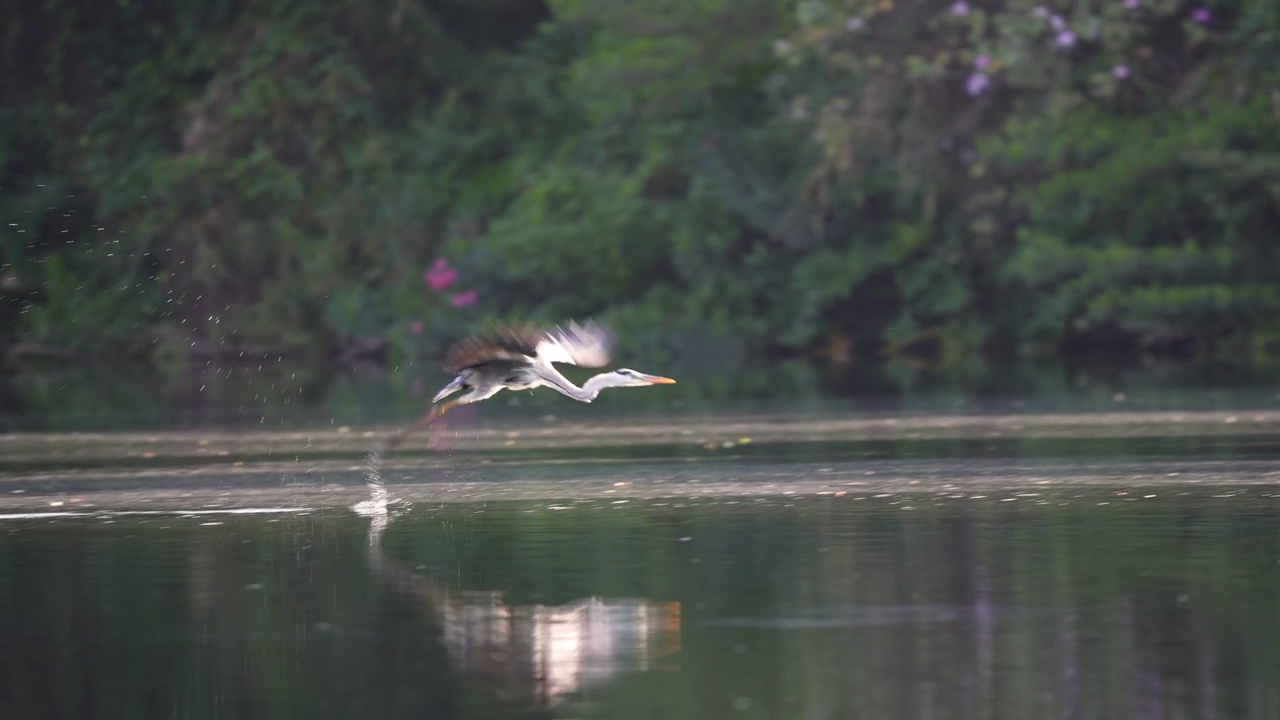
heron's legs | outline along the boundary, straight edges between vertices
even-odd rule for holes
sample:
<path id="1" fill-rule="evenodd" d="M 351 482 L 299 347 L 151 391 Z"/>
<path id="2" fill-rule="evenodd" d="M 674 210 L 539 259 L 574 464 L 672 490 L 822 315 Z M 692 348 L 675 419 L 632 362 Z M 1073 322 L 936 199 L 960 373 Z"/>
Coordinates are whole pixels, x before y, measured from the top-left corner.
<path id="1" fill-rule="evenodd" d="M 398 446 L 413 432 L 428 425 L 455 407 L 464 404 L 463 399 L 459 399 L 446 402 L 436 406 L 411 425 L 403 429 L 388 439 L 385 448 L 389 450 Z"/>
<path id="2" fill-rule="evenodd" d="M 390 450 L 402 443 L 411 433 L 429 424 L 455 407 L 478 402 L 487 399 L 502 390 L 504 386 L 497 384 L 491 384 L 486 387 L 475 388 L 470 392 L 456 399 L 437 405 L 413 424 L 391 437 L 384 446 L 384 450 Z"/>

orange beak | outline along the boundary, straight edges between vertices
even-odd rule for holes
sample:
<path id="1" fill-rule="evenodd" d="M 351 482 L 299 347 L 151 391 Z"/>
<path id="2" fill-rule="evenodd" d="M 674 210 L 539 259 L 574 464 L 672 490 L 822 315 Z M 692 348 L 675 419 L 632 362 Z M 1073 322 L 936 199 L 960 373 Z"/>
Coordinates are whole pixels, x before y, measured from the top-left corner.
<path id="1" fill-rule="evenodd" d="M 660 376 L 646 375 L 644 379 L 653 384 L 676 384 L 676 380 L 669 378 Z"/>

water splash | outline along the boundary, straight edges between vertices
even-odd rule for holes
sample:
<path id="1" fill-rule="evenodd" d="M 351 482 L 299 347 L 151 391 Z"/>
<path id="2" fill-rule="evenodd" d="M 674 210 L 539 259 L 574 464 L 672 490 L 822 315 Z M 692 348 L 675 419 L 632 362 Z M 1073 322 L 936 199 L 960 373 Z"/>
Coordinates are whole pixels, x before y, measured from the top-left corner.
<path id="1" fill-rule="evenodd" d="M 390 496 L 380 471 L 383 454 L 377 450 L 366 453 L 365 477 L 369 492 L 369 498 L 355 504 L 350 508 L 358 515 L 370 518 L 371 523 L 368 535 L 368 544 L 372 547 L 379 545 L 383 533 L 393 515 L 405 512 L 411 507 L 411 503 Z M 395 506 L 394 512 L 390 507 Z"/>
<path id="2" fill-rule="evenodd" d="M 369 499 L 359 502 L 352 506 L 352 510 L 360 515 L 369 517 L 386 516 L 388 512 L 389 495 L 381 476 L 380 469 L 382 459 L 380 451 L 371 451 L 366 454 L 365 478 L 370 494 Z"/>

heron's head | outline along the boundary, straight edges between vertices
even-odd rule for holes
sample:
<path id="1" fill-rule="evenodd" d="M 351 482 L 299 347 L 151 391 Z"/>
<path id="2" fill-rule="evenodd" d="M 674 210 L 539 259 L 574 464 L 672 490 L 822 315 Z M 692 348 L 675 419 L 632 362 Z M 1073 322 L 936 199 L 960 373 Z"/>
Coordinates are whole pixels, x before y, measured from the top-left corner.
<path id="1" fill-rule="evenodd" d="M 652 375 L 626 368 L 622 368 L 598 377 L 606 381 L 601 384 L 610 387 L 638 387 L 659 384 L 676 384 L 675 380 L 667 377 Z"/>

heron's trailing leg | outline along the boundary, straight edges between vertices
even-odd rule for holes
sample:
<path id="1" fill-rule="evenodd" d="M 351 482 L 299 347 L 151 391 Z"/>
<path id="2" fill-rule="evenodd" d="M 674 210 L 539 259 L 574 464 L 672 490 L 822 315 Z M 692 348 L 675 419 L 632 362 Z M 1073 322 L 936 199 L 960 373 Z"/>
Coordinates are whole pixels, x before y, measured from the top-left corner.
<path id="1" fill-rule="evenodd" d="M 455 407 L 466 403 L 454 399 L 436 406 L 410 426 L 402 430 L 387 441 L 386 449 L 391 449 L 396 447 L 404 441 L 411 433 L 428 425 Z"/>

